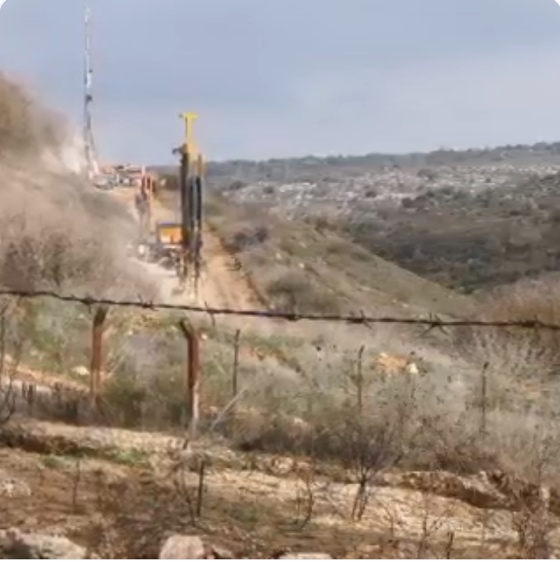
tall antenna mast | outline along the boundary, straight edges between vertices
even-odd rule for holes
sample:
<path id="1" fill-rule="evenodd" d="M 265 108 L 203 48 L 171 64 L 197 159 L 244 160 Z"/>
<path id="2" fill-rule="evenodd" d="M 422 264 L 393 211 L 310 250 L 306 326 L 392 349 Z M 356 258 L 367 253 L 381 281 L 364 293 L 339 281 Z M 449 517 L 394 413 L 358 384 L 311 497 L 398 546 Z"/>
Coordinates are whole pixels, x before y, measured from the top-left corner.
<path id="1" fill-rule="evenodd" d="M 92 93 L 92 81 L 93 73 L 91 63 L 90 21 L 91 13 L 89 7 L 85 4 L 84 21 L 85 36 L 84 55 L 84 113 L 83 138 L 86 163 L 86 172 L 88 179 L 92 179 L 99 171 L 95 144 L 93 136 L 91 110 L 91 104 L 93 100 Z"/>

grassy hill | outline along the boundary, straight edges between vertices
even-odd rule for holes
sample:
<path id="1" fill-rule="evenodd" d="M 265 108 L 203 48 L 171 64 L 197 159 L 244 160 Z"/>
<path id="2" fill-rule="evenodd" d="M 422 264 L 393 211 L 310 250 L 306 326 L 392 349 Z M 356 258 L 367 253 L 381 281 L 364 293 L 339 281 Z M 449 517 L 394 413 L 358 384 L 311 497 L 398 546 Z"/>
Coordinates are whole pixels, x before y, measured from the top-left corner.
<path id="1" fill-rule="evenodd" d="M 309 313 L 366 312 L 370 314 L 434 314 L 457 316 L 468 314 L 472 305 L 469 299 L 406 270 L 377 256 L 345 238 L 327 230 L 322 232 L 301 221 L 282 219 L 267 212 L 266 208 L 256 205 L 236 208 L 216 195 L 208 204 L 207 216 L 222 238 L 227 249 L 239 259 L 262 295 L 277 308 Z"/>

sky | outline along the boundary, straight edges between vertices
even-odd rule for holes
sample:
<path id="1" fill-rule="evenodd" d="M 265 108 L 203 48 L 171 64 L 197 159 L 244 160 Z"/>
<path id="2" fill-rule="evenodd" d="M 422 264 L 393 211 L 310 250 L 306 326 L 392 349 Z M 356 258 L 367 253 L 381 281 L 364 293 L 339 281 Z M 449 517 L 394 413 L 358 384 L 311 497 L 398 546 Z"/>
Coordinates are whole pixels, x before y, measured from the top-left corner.
<path id="1" fill-rule="evenodd" d="M 560 140 L 560 8 L 554 0 L 88 0 L 92 13 L 93 89 L 93 115 L 96 139 L 103 161 L 163 164 L 175 162 L 170 150 L 182 142 L 183 127 L 178 115 L 185 110 L 198 112 L 198 141 L 208 159 L 261 159 L 308 155 L 385 153 Z M 81 127 L 83 96 L 83 3 L 77 0 L 6 0 L 0 11 L 0 68 L 28 85 L 47 104 L 63 112 L 74 125 Z"/>

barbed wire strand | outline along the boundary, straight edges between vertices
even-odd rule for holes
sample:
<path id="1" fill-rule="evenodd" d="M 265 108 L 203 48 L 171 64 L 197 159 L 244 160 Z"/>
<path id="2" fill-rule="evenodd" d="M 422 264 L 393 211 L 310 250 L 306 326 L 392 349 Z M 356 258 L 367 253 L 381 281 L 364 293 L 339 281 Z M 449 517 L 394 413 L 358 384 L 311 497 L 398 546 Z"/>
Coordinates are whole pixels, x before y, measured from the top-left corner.
<path id="1" fill-rule="evenodd" d="M 288 312 L 265 310 L 218 308 L 176 304 L 126 300 L 120 300 L 105 298 L 97 298 L 90 296 L 79 296 L 43 290 L 35 291 L 7 290 L 0 290 L 0 297 L 16 297 L 22 299 L 28 299 L 49 298 L 65 302 L 80 303 L 90 307 L 96 305 L 102 305 L 126 308 L 135 308 L 154 311 L 161 310 L 167 310 L 206 314 L 213 316 L 221 315 L 243 317 L 252 317 L 283 320 L 292 322 L 303 321 L 326 322 L 337 322 L 355 325 L 384 324 L 394 324 L 426 326 L 430 329 L 452 327 L 511 328 L 560 331 L 560 324 L 543 322 L 537 319 L 502 321 L 464 319 L 456 320 L 443 320 L 436 316 L 431 316 L 427 318 L 398 317 L 382 316 L 378 317 L 366 315 L 362 313 L 345 315 L 329 314 L 303 314 Z"/>

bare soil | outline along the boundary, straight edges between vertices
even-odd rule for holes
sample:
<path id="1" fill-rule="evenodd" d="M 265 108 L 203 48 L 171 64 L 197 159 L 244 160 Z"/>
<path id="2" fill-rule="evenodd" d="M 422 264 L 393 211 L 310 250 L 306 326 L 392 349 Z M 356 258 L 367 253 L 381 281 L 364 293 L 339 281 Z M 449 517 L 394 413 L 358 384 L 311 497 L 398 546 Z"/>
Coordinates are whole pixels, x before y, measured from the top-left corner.
<path id="1" fill-rule="evenodd" d="M 512 512 L 498 506 L 485 509 L 471 504 L 464 486 L 455 485 L 455 498 L 444 481 L 458 477 L 432 474 L 432 489 L 414 489 L 422 479 L 397 474 L 374 487 L 362 522 L 353 522 L 349 516 L 357 485 L 319 474 L 310 481 L 314 504 L 310 520 L 306 525 L 305 462 L 287 458 L 236 454 L 223 447 L 202 442 L 196 451 L 205 453 L 208 465 L 206 473 L 201 516 L 192 519 L 188 503 L 196 494 L 198 475 L 188 469 L 185 473 L 186 491 L 173 485 L 169 474 L 178 474 L 169 438 L 144 435 L 131 432 L 91 429 L 101 443 L 109 443 L 122 453 L 111 461 L 99 457 L 100 450 L 90 447 L 88 455 L 57 455 L 54 449 L 62 443 L 60 436 L 79 443 L 85 436 L 85 431 L 52 424 L 27 424 L 27 432 L 42 435 L 42 442 L 53 447 L 52 451 L 32 452 L 28 442 L 19 448 L 2 448 L 0 452 L 1 470 L 24 481 L 31 489 L 30 496 L 6 499 L 0 518 L 0 528 L 17 527 L 23 531 L 62 534 L 104 556 L 146 558 L 157 556 L 158 549 L 165 537 L 175 532 L 198 534 L 242 557 L 269 557 L 281 552 L 327 552 L 335 557 L 373 558 L 378 557 L 514 557 L 518 548 Z M 487 503 L 492 504 L 499 492 L 487 491 Z"/>

